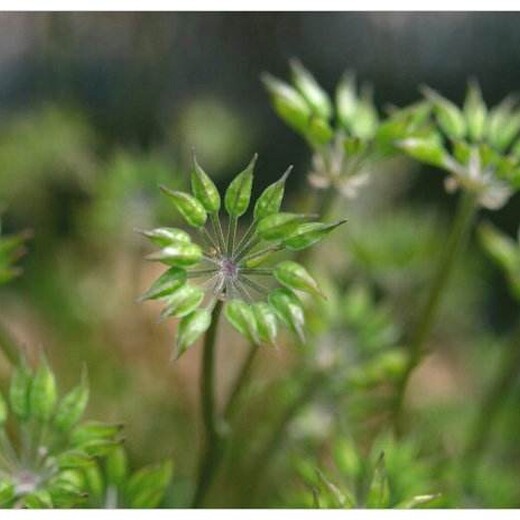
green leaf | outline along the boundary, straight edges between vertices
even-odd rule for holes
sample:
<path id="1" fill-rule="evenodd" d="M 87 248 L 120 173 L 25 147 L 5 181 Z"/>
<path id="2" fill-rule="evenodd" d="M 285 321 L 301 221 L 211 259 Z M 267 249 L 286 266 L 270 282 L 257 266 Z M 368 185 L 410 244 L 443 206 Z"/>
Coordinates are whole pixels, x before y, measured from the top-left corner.
<path id="1" fill-rule="evenodd" d="M 167 247 L 157 252 L 150 254 L 146 258 L 151 261 L 159 261 L 167 265 L 170 265 L 176 267 L 190 267 L 200 262 L 202 258 L 202 250 L 197 244 L 184 244 L 178 243 L 178 244 Z"/>
<path id="2" fill-rule="evenodd" d="M 304 332 L 303 328 L 305 319 L 302 304 L 296 295 L 289 290 L 284 288 L 280 288 L 271 292 L 268 297 L 269 303 L 275 311 L 280 319 L 298 336 L 302 343 L 305 341 Z"/>
<path id="3" fill-rule="evenodd" d="M 286 83 L 279 80 L 268 74 L 263 74 L 262 80 L 267 90 L 271 96 L 272 103 L 276 113 L 284 121 L 291 127 L 300 133 L 304 133 L 306 131 L 312 112 L 304 97 L 295 89 Z"/>
<path id="4" fill-rule="evenodd" d="M 443 132 L 451 139 L 461 139 L 465 137 L 466 133 L 466 124 L 462 113 L 455 104 L 443 97 L 432 89 L 425 87 L 423 90 L 423 94 L 432 102 L 438 123 Z"/>
<path id="5" fill-rule="evenodd" d="M 332 231 L 339 226 L 346 222 L 346 220 L 342 220 L 334 223 L 327 224 L 318 222 L 306 223 L 299 225 L 293 233 L 288 238 L 283 241 L 284 246 L 291 250 L 301 250 L 307 248 L 323 239 Z"/>
<path id="6" fill-rule="evenodd" d="M 157 465 L 144 468 L 133 474 L 128 482 L 125 490 L 125 494 L 131 508 L 154 508 L 159 505 L 163 497 L 172 477 L 173 467 L 170 461 L 165 462 Z"/>
<path id="7" fill-rule="evenodd" d="M 111 451 L 106 460 L 106 469 L 107 483 L 120 487 L 121 487 L 126 480 L 128 473 L 128 460 L 126 452 L 122 446 L 118 446 Z"/>
<path id="8" fill-rule="evenodd" d="M 259 221 L 266 217 L 279 212 L 282 202 L 284 194 L 286 180 L 292 170 L 293 166 L 290 166 L 284 173 L 281 178 L 266 188 L 257 200 L 254 209 L 254 220 Z"/>
<path id="9" fill-rule="evenodd" d="M 176 360 L 194 343 L 207 331 L 211 323 L 211 313 L 205 309 L 198 309 L 182 318 L 178 326 L 177 335 L 177 339 Z"/>
<path id="10" fill-rule="evenodd" d="M 177 290 L 185 284 L 187 280 L 187 274 L 184 269 L 176 267 L 172 267 L 160 276 L 144 294 L 140 296 L 139 301 L 162 298 L 171 294 Z"/>
<path id="11" fill-rule="evenodd" d="M 83 371 L 80 384 L 69 392 L 61 401 L 58 406 L 56 414 L 54 418 L 54 424 L 59 431 L 67 431 L 75 425 L 81 418 L 86 408 L 89 397 L 89 390 L 86 373 L 87 372 Z"/>
<path id="12" fill-rule="evenodd" d="M 276 266 L 273 273 L 278 282 L 290 289 L 302 291 L 325 298 L 314 279 L 303 266 L 293 261 L 284 261 Z"/>
<path id="13" fill-rule="evenodd" d="M 174 228 L 164 227 L 166 228 L 158 228 L 148 231 L 144 230 L 139 232 L 151 240 L 156 245 L 160 247 L 165 247 L 178 244 L 178 243 L 185 244 L 191 243 L 191 239 L 189 234 L 182 230 Z"/>
<path id="14" fill-rule="evenodd" d="M 263 342 L 275 345 L 278 327 L 276 315 L 272 308 L 266 302 L 256 302 L 251 307 L 253 311 L 259 338 Z"/>
<path id="15" fill-rule="evenodd" d="M 481 90 L 476 82 L 470 82 L 468 85 L 468 89 L 463 109 L 464 116 L 466 121 L 467 128 L 470 139 L 476 141 L 480 141 L 484 135 L 486 128 L 487 109 L 482 97 Z"/>
<path id="16" fill-rule="evenodd" d="M 193 167 L 191 175 L 191 186 L 193 194 L 202 205 L 208 213 L 216 213 L 219 211 L 221 204 L 221 199 L 218 190 L 212 180 L 205 172 L 198 163 L 194 153 L 193 155 Z"/>
<path id="17" fill-rule="evenodd" d="M 267 216 L 258 223 L 257 230 L 260 237 L 265 240 L 280 240 L 295 231 L 299 224 L 309 219 L 309 215 L 281 212 Z"/>
<path id="18" fill-rule="evenodd" d="M 318 83 L 312 74 L 297 60 L 291 60 L 290 64 L 293 82 L 296 87 L 306 100 L 314 113 L 325 119 L 330 119 L 332 115 L 332 105 L 329 96 L 325 91 Z"/>
<path id="19" fill-rule="evenodd" d="M 235 299 L 227 302 L 225 309 L 225 315 L 230 324 L 242 335 L 255 344 L 259 344 L 259 339 L 256 320 L 251 306 L 239 299 Z"/>
<path id="20" fill-rule="evenodd" d="M 203 205 L 194 197 L 186 193 L 177 191 L 171 190 L 161 185 L 161 190 L 172 199 L 175 206 L 188 224 L 194 227 L 199 228 L 205 225 L 207 218 L 207 214 Z"/>
<path id="21" fill-rule="evenodd" d="M 32 417 L 44 422 L 50 419 L 55 409 L 57 401 L 57 394 L 55 378 L 46 360 L 42 357 L 41 363 L 35 374 L 31 387 L 29 396 L 30 406 L 30 413 Z"/>
<path id="22" fill-rule="evenodd" d="M 376 508 L 380 509 L 389 507 L 390 495 L 384 459 L 384 453 L 381 454 L 376 464 L 370 485 L 367 497 L 366 504 L 367 508 Z"/>
<path id="23" fill-rule="evenodd" d="M 201 303 L 204 297 L 204 291 L 199 287 L 189 285 L 185 285 L 166 298 L 166 306 L 161 315 L 162 320 L 167 317 L 183 317 L 193 312 Z"/>
<path id="24" fill-rule="evenodd" d="M 30 388 L 32 383 L 30 371 L 24 361 L 22 361 L 16 368 L 11 378 L 11 382 L 9 392 L 9 401 L 11 410 L 22 422 L 28 418 L 30 413 L 29 400 Z"/>
<path id="25" fill-rule="evenodd" d="M 225 206 L 226 210 L 230 216 L 237 218 L 243 215 L 247 210 L 249 206 L 253 181 L 253 171 L 258 157 L 256 153 L 246 168 L 234 178 L 228 187 L 225 194 Z"/>
<path id="26" fill-rule="evenodd" d="M 399 147 L 409 155 L 421 162 L 445 169 L 449 167 L 449 156 L 438 138 L 430 136 L 428 137 L 410 137 L 397 143 Z"/>

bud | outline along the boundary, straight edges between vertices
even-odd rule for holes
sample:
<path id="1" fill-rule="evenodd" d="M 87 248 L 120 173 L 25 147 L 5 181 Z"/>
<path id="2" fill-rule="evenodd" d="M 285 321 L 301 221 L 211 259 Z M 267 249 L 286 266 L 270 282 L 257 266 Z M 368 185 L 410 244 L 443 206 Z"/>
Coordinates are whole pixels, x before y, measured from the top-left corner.
<path id="1" fill-rule="evenodd" d="M 373 102 L 373 96 L 372 89 L 366 86 L 363 90 L 360 100 L 358 102 L 354 118 L 351 124 L 351 130 L 354 136 L 358 137 L 363 140 L 372 138 L 376 132 L 378 125 L 378 114 Z"/>
<path id="2" fill-rule="evenodd" d="M 205 225 L 207 218 L 207 213 L 202 204 L 194 197 L 184 192 L 174 191 L 162 186 L 161 185 L 161 190 L 172 199 L 175 206 L 189 225 L 197 228 L 202 227 Z"/>
<path id="3" fill-rule="evenodd" d="M 293 290 L 297 290 L 324 297 L 316 282 L 303 266 L 293 261 L 284 261 L 276 266 L 273 273 L 279 283 Z"/>
<path id="4" fill-rule="evenodd" d="M 424 163 L 443 168 L 447 167 L 448 161 L 448 155 L 444 148 L 439 140 L 433 137 L 411 137 L 399 142 L 398 146 L 406 152 L 412 157 Z"/>
<path id="5" fill-rule="evenodd" d="M 334 132 L 327 120 L 317 117 L 312 117 L 309 122 L 309 125 L 305 133 L 310 142 L 317 146 L 323 145 L 329 142 L 334 137 Z"/>
<path id="6" fill-rule="evenodd" d="M 202 258 L 202 251 L 200 247 L 195 244 L 184 244 L 178 243 L 178 244 L 167 247 L 157 252 L 151 254 L 147 256 L 147 259 L 153 261 L 159 261 L 167 265 L 178 267 L 188 267 L 198 263 Z"/>
<path id="7" fill-rule="evenodd" d="M 140 296 L 139 301 L 162 298 L 171 294 L 177 290 L 185 284 L 187 280 L 187 273 L 183 268 L 173 267 L 169 269 L 155 281 L 149 289 L 144 294 Z"/>
<path id="8" fill-rule="evenodd" d="M 238 174 L 230 184 L 225 193 L 225 204 L 226 210 L 230 216 L 237 218 L 241 216 L 247 211 L 250 201 L 253 179 L 253 172 L 257 159 L 257 155 L 255 154 L 245 170 Z"/>
<path id="9" fill-rule="evenodd" d="M 346 220 L 342 220 L 334 223 L 328 224 L 318 222 L 306 223 L 299 225 L 295 231 L 290 237 L 283 241 L 284 246 L 291 250 L 302 250 L 316 243 L 321 240 L 337 227 L 346 222 Z"/>
<path id="10" fill-rule="evenodd" d="M 252 308 L 257 327 L 259 339 L 265 343 L 275 344 L 278 326 L 276 316 L 272 308 L 266 302 L 258 302 L 252 305 Z"/>
<path id="11" fill-rule="evenodd" d="M 151 240 L 156 245 L 160 247 L 165 247 L 179 243 L 184 244 L 189 244 L 191 241 L 189 234 L 182 230 L 174 228 L 158 228 L 148 231 L 139 231 L 145 236 Z"/>
<path id="12" fill-rule="evenodd" d="M 304 343 L 304 331 L 303 333 L 304 317 L 303 308 L 300 301 L 296 295 L 287 289 L 280 288 L 275 290 L 269 294 L 268 299 L 269 303 L 276 312 L 279 317 L 299 338 Z"/>
<path id="13" fill-rule="evenodd" d="M 191 176 L 191 183 L 192 193 L 203 206 L 208 213 L 216 213 L 220 210 L 221 200 L 220 195 L 215 185 L 208 175 L 204 171 L 200 166 L 197 161 L 194 153 L 193 156 L 193 168 Z"/>
<path id="14" fill-rule="evenodd" d="M 309 218 L 307 215 L 282 212 L 270 215 L 261 220 L 258 224 L 257 231 L 260 237 L 265 240 L 279 240 L 292 233 L 301 223 Z"/>
<path id="15" fill-rule="evenodd" d="M 161 319 L 172 316 L 177 317 L 183 317 L 194 311 L 201 303 L 204 297 L 204 293 L 201 288 L 189 285 L 183 285 L 166 299 L 166 303 L 167 305 L 161 314 Z"/>
<path id="16" fill-rule="evenodd" d="M 227 319 L 238 332 L 243 335 L 255 344 L 259 344 L 259 338 L 254 314 L 251 306 L 241 300 L 236 299 L 228 302 L 225 308 L 225 314 Z"/>
<path id="17" fill-rule="evenodd" d="M 432 89 L 425 87 L 423 90 L 424 95 L 432 102 L 439 125 L 449 138 L 454 139 L 461 139 L 465 137 L 466 133 L 466 124 L 463 115 L 456 105 L 436 92 Z"/>
<path id="18" fill-rule="evenodd" d="M 355 82 L 355 78 L 353 74 L 349 73 L 345 73 L 339 83 L 336 92 L 336 106 L 338 117 L 341 123 L 345 128 L 350 129 L 352 124 L 357 107 L 357 98 Z"/>
<path id="19" fill-rule="evenodd" d="M 198 309 L 182 318 L 179 324 L 177 335 L 177 345 L 176 360 L 194 343 L 198 340 L 200 336 L 206 332 L 211 322 L 211 313 L 205 309 Z"/>
<path id="20" fill-rule="evenodd" d="M 487 109 L 482 97 L 481 90 L 476 82 L 469 82 L 468 89 L 463 109 L 464 116 L 466 121 L 469 138 L 475 141 L 480 141 L 484 135 L 487 115 Z"/>
<path id="21" fill-rule="evenodd" d="M 258 221 L 266 217 L 279 212 L 283 198 L 285 189 L 285 183 L 288 176 L 292 170 L 292 165 L 285 172 L 279 180 L 267 187 L 257 200 L 254 210 L 254 219 Z"/>
<path id="22" fill-rule="evenodd" d="M 62 431 L 66 431 L 73 427 L 81 418 L 87 405 L 89 397 L 89 391 L 87 379 L 85 370 L 82 374 L 81 383 L 64 397 L 59 404 L 54 421 L 55 426 Z"/>
<path id="23" fill-rule="evenodd" d="M 29 397 L 31 416 L 43 422 L 48 421 L 51 417 L 55 408 L 57 400 L 56 384 L 54 375 L 51 370 L 46 360 L 42 358 L 41 363 L 35 374 L 31 387 Z"/>

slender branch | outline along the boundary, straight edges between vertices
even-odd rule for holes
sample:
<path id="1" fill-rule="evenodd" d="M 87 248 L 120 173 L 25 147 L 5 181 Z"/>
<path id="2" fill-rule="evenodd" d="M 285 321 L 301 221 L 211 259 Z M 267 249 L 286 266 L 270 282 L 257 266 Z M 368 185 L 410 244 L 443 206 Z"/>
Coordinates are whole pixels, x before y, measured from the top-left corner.
<path id="1" fill-rule="evenodd" d="M 227 243 L 227 256 L 232 257 L 233 255 L 236 236 L 237 228 L 237 219 L 235 216 L 231 216 L 229 222 L 228 228 Z"/>
<path id="2" fill-rule="evenodd" d="M 221 451 L 220 445 L 221 441 L 218 431 L 216 414 L 214 389 L 215 361 L 215 349 L 219 319 L 224 302 L 218 300 L 213 308 L 211 324 L 205 336 L 203 351 L 201 378 L 201 398 L 202 420 L 205 432 L 205 445 L 200 455 L 197 485 L 192 502 L 192 507 L 197 508 L 202 505 L 213 480 L 220 459 Z"/>
<path id="3" fill-rule="evenodd" d="M 221 224 L 217 214 L 215 213 L 211 213 L 210 218 L 213 230 L 217 238 L 217 241 L 220 247 L 219 248 L 222 253 L 225 251 L 225 241 L 223 232 Z"/>
<path id="4" fill-rule="evenodd" d="M 437 270 L 430 287 L 425 305 L 409 341 L 409 355 L 408 362 L 403 375 L 398 385 L 394 409 L 394 426 L 397 434 L 402 433 L 402 411 L 404 398 L 409 380 L 414 369 L 420 362 L 424 353 L 424 344 L 432 329 L 442 297 L 451 273 L 455 264 L 460 250 L 465 243 L 477 209 L 477 201 L 473 193 L 463 192 L 459 201 L 456 215 L 444 250 L 439 262 Z"/>
<path id="5" fill-rule="evenodd" d="M 239 261 L 242 259 L 262 241 L 260 237 L 255 234 L 251 236 L 251 237 L 234 256 L 235 261 Z"/>
<path id="6" fill-rule="evenodd" d="M 256 230 L 256 221 L 253 219 L 247 229 L 244 233 L 239 241 L 239 242 L 236 247 L 236 252 L 234 256 L 238 255 L 239 254 L 241 249 L 250 239 L 254 234 Z"/>

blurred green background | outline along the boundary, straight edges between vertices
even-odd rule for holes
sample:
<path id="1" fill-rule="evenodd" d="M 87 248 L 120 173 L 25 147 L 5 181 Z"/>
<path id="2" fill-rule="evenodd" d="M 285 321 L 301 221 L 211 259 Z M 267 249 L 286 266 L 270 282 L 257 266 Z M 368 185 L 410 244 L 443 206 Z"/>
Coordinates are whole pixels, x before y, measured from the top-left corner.
<path id="1" fill-rule="evenodd" d="M 169 363 L 175 323 L 157 323 L 158 309 L 152 304 L 136 304 L 136 298 L 160 272 L 143 260 L 149 246 L 133 229 L 178 223 L 175 211 L 159 196 L 158 184 L 186 188 L 191 147 L 222 188 L 258 151 L 256 194 L 292 164 L 296 166 L 289 181 L 288 204 L 297 205 L 306 195 L 310 155 L 304 143 L 273 114 L 259 78 L 265 70 L 285 78 L 289 58 L 298 57 L 330 92 L 345 69 L 372 83 L 378 107 L 402 106 L 418 99 L 418 85 L 428 84 L 460 103 L 469 77 L 479 80 L 486 101 L 493 105 L 520 85 L 520 14 L 502 13 L 0 13 L 0 205 L 5 233 L 31 229 L 34 235 L 22 264 L 23 275 L 0 290 L 0 321 L 33 358 L 42 349 L 48 354 L 63 389 L 70 389 L 87 363 L 92 389 L 89 416 L 124 422 L 127 446 L 134 466 L 172 457 L 175 464 L 174 479 L 163 505 L 185 506 L 198 448 L 198 348 L 193 348 L 179 363 Z M 332 294 L 347 286 L 333 317 L 330 306 L 314 326 L 325 343 L 358 342 L 379 347 L 396 334 L 393 323 L 407 321 L 431 272 L 455 199 L 445 195 L 441 173 L 399 159 L 384 165 L 360 196 L 340 209 L 350 224 L 321 250 L 335 272 Z M 502 340 L 517 319 L 519 308 L 508 292 L 505 279 L 472 240 L 456 272 L 435 330 L 436 351 L 414 376 L 410 400 L 422 429 L 417 442 L 430 443 L 429 468 L 419 470 L 417 493 L 444 491 L 447 505 L 454 505 L 439 464 L 462 443 L 460 439 L 487 381 L 492 379 Z M 290 396 L 297 381 L 297 348 L 261 352 L 240 425 L 242 434 L 215 502 L 240 505 L 247 486 L 241 485 L 241 457 L 269 425 Z M 270 470 L 273 477 L 260 485 L 253 506 L 291 505 L 293 489 L 300 490 L 301 461 L 318 456 L 342 428 L 342 405 L 325 397 L 314 400 L 291 429 L 292 441 Z M 520 391 L 518 384 L 505 404 L 495 431 L 489 471 L 484 475 L 477 505 L 508 507 L 520 505 L 517 483 L 520 460 L 518 448 Z M 219 353 L 219 396 L 223 398 L 245 353 L 243 340 L 226 328 Z M 520 199 L 518 193 L 502 211 L 479 214 L 513 237 L 519 225 Z M 349 433 L 355 436 L 362 430 L 363 422 L 356 423 L 356 403 L 348 403 Z M 360 321 L 352 310 L 355 304 L 367 306 Z M 0 359 L 0 377 L 7 378 L 9 366 Z M 405 469 L 417 459 L 413 454 L 401 463 Z M 372 329 L 367 325 L 370 312 L 374 312 Z"/>

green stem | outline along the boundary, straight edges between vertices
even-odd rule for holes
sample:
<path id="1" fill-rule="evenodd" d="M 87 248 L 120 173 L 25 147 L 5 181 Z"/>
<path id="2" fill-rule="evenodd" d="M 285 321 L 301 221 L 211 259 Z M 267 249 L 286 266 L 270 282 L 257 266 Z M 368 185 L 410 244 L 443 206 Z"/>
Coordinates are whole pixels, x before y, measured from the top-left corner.
<path id="1" fill-rule="evenodd" d="M 19 347 L 8 330 L 0 323 L 0 347 L 5 357 L 13 366 L 17 364 L 19 360 L 21 352 Z"/>
<path id="2" fill-rule="evenodd" d="M 237 229 L 237 218 L 231 215 L 229 222 L 227 241 L 227 256 L 231 258 L 233 256 Z"/>
<path id="3" fill-rule="evenodd" d="M 201 398 L 202 420 L 205 432 L 205 445 L 200 455 L 198 480 L 192 503 L 193 508 L 201 507 L 210 487 L 220 459 L 221 451 L 221 441 L 217 426 L 214 389 L 215 361 L 215 349 L 219 319 L 224 302 L 218 300 L 213 310 L 211 324 L 205 336 L 203 351 L 201 381 Z"/>
<path id="4" fill-rule="evenodd" d="M 446 287 L 460 250 L 463 246 L 469 233 L 477 208 L 477 202 L 474 194 L 467 192 L 462 192 L 455 218 L 435 275 L 432 281 L 425 305 L 409 341 L 409 356 L 407 365 L 398 386 L 394 410 L 394 426 L 397 434 L 402 433 L 402 412 L 405 394 L 412 372 L 420 362 L 424 353 L 424 344 L 428 337 L 434 324 L 435 319 L 441 301 L 441 297 Z"/>
<path id="5" fill-rule="evenodd" d="M 253 364 L 257 353 L 259 349 L 258 345 L 252 344 L 246 357 L 244 360 L 234 384 L 224 412 L 224 420 L 229 421 L 235 412 L 236 406 L 239 401 L 244 386 L 250 375 Z"/>

